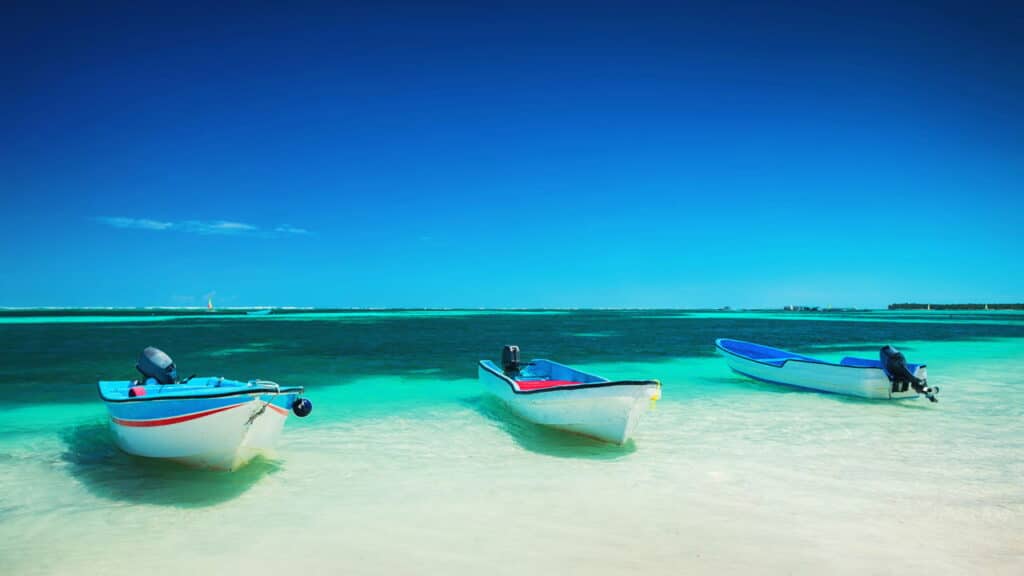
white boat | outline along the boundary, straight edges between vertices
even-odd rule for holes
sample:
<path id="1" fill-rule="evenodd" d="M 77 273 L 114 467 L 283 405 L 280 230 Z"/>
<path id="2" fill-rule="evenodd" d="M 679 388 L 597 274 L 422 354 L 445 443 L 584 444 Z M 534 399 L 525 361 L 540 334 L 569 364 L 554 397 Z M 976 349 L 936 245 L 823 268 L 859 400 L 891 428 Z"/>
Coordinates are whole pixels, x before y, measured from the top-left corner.
<path id="1" fill-rule="evenodd" d="M 284 387 L 272 382 L 258 380 L 243 382 L 214 377 L 190 378 L 179 382 L 173 362 L 162 351 L 148 347 L 140 358 L 138 367 L 146 379 L 142 381 L 99 381 L 99 393 L 109 412 L 111 429 L 120 448 L 133 455 L 173 460 L 200 467 L 233 470 L 243 466 L 256 456 L 271 453 L 291 411 L 303 418 L 313 409 L 309 399 L 301 398 L 302 386 Z"/>
<path id="2" fill-rule="evenodd" d="M 838 364 L 771 347 L 743 341 L 723 338 L 716 340 L 716 347 L 724 356 L 729 367 L 736 373 L 758 381 L 826 392 L 875 399 L 893 399 L 916 398 L 922 394 L 934 402 L 938 388 L 928 387 L 926 364 L 907 364 L 902 354 L 889 345 L 881 349 L 879 359 L 845 357 Z"/>
<path id="3" fill-rule="evenodd" d="M 505 346 L 501 369 L 489 360 L 480 361 L 478 368 L 478 379 L 488 393 L 494 395 L 508 405 L 516 414 L 535 423 L 576 433 L 619 445 L 623 444 L 632 436 L 642 414 L 661 396 L 661 384 L 656 380 L 612 381 L 547 360 L 540 359 L 525 363 L 519 362 L 518 346 Z"/>

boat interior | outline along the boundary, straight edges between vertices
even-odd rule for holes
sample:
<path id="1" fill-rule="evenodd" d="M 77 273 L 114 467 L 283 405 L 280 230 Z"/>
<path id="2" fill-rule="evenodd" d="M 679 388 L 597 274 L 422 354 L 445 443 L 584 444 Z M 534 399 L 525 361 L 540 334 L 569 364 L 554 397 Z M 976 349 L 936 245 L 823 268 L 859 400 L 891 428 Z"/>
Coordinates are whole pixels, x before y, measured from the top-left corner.
<path id="1" fill-rule="evenodd" d="M 120 400 L 139 399 L 144 396 L 152 398 L 164 398 L 210 396 L 217 396 L 222 395 L 226 392 L 239 391 L 250 388 L 259 389 L 264 386 L 251 382 L 244 382 L 215 377 L 199 377 L 190 379 L 186 382 L 171 384 L 144 384 L 138 381 L 103 381 L 99 383 L 100 394 L 103 399 L 116 401 Z"/>
<path id="2" fill-rule="evenodd" d="M 818 359 L 803 355 L 754 343 L 723 338 L 716 341 L 719 348 L 740 356 L 759 362 L 776 366 L 782 366 L 787 360 L 798 360 L 817 363 L 828 363 Z"/>
<path id="3" fill-rule="evenodd" d="M 513 377 L 521 390 L 533 390 L 602 382 L 607 382 L 604 378 L 582 372 L 561 364 L 547 360 L 539 359 L 522 365 L 518 374 Z"/>
<path id="4" fill-rule="evenodd" d="M 505 370 L 499 369 L 493 362 L 483 361 L 493 371 L 504 374 L 516 382 L 517 387 L 521 390 L 528 391 L 595 383 L 607 382 L 608 380 L 595 375 L 589 374 L 549 360 L 539 359 L 524 363 L 515 362 L 514 369 L 507 365 Z"/>
<path id="5" fill-rule="evenodd" d="M 838 364 L 800 354 L 749 342 L 722 338 L 716 341 L 718 347 L 728 352 L 762 363 L 780 367 L 790 360 L 795 360 L 820 364 L 862 368 L 872 368 L 883 369 L 882 362 L 878 359 L 854 357 L 843 357 Z M 908 370 L 914 371 L 920 365 L 907 363 Z"/>

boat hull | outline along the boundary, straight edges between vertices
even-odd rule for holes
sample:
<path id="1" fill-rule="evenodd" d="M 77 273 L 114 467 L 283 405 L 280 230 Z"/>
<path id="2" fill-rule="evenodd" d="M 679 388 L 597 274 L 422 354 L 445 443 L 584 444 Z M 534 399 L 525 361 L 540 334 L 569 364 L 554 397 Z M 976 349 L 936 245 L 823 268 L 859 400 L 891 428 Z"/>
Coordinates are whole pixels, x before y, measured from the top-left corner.
<path id="1" fill-rule="evenodd" d="M 498 398 L 520 417 L 538 424 L 587 436 L 607 442 L 620 445 L 626 443 L 634 432 L 642 415 L 654 400 L 660 398 L 660 385 L 653 381 L 640 385 L 634 383 L 614 384 L 568 389 L 549 389 L 530 393 L 516 392 L 506 378 L 481 365 L 478 369 L 478 378 L 486 392 Z"/>
<path id="2" fill-rule="evenodd" d="M 118 446 L 127 453 L 144 457 L 173 460 L 197 467 L 230 470 L 240 468 L 258 455 L 271 455 L 289 414 L 291 405 L 297 394 L 266 395 L 252 394 L 217 400 L 189 400 L 189 404 L 182 406 L 180 401 L 161 401 L 169 405 L 164 414 L 156 415 L 151 408 L 143 415 L 138 406 L 122 403 L 106 403 L 110 414 L 110 426 Z"/>
<path id="3" fill-rule="evenodd" d="M 781 366 L 775 366 L 739 356 L 719 347 L 719 351 L 723 354 L 730 369 L 743 376 L 763 382 L 830 393 L 847 395 L 872 399 L 905 399 L 916 398 L 920 395 L 911 388 L 904 392 L 893 392 L 891 382 L 882 369 L 797 361 L 787 361 Z M 913 374 L 922 380 L 927 378 L 925 366 L 918 366 Z"/>

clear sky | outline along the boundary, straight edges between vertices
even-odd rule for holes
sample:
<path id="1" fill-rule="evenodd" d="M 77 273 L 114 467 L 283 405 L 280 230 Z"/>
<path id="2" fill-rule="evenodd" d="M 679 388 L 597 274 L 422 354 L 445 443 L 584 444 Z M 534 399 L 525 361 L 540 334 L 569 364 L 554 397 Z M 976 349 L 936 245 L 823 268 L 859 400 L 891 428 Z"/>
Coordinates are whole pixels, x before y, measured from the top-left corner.
<path id="1" fill-rule="evenodd" d="M 444 2 L 241 3 L 237 4 L 24 2 L 6 3 L 0 21 L 0 215 L 0 306 L 105 306 L 200 305 L 211 292 L 217 305 L 437 307 L 763 307 L 788 305 L 880 306 L 899 301 L 1024 301 L 1024 10 L 1019 3 L 842 3 Z"/>

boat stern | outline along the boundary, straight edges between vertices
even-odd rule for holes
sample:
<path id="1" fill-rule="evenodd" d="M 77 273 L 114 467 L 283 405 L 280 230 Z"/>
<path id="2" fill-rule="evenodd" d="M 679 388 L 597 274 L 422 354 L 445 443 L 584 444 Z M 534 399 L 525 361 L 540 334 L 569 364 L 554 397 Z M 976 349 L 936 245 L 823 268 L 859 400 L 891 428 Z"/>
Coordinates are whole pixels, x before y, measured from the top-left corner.
<path id="1" fill-rule="evenodd" d="M 895 399 L 908 399 L 917 398 L 923 394 L 917 390 L 907 382 L 892 381 L 891 384 L 890 398 Z M 916 365 L 912 372 L 913 376 L 925 384 L 927 383 L 927 367 L 924 365 Z M 932 397 L 938 393 L 938 387 L 930 387 Z"/>

